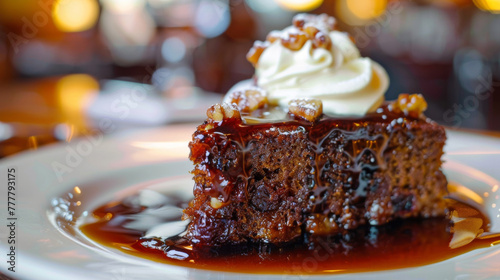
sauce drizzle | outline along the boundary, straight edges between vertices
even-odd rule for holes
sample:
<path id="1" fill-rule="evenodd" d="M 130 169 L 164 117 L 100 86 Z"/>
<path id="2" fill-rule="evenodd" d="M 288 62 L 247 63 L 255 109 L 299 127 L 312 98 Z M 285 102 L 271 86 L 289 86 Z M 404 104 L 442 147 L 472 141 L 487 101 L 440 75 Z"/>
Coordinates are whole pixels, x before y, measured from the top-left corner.
<path id="1" fill-rule="evenodd" d="M 79 229 L 87 236 L 105 246 L 117 249 L 128 254 L 158 262 L 188 267 L 222 271 L 250 273 L 291 274 L 327 274 L 350 273 L 396 269 L 421 266 L 439 262 L 473 250 L 488 247 L 500 243 L 500 234 L 489 233 L 489 219 L 483 215 L 478 206 L 472 206 L 456 200 L 461 196 L 453 195 L 447 200 L 449 212 L 448 218 L 415 219 L 397 220 L 381 226 L 363 226 L 344 235 L 314 236 L 303 235 L 300 239 L 292 243 L 278 245 L 268 244 L 247 244 L 232 246 L 194 248 L 182 236 L 182 231 L 168 238 L 146 237 L 147 229 L 161 224 L 180 223 L 180 210 L 187 201 L 183 201 L 178 198 L 168 200 L 168 203 L 150 208 L 133 203 L 133 197 L 101 206 L 92 213 L 96 221 L 82 225 Z M 178 208 L 177 214 L 158 216 L 159 211 L 168 209 Z M 139 221 L 143 223 L 139 226 L 132 226 Z"/>

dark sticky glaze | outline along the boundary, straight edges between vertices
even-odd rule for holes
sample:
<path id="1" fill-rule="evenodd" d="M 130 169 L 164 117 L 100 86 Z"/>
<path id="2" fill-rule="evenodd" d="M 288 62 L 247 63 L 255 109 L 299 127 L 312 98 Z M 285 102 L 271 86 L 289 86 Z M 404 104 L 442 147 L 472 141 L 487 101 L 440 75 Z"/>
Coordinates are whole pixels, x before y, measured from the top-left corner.
<path id="1" fill-rule="evenodd" d="M 352 229 L 367 223 L 378 225 L 397 218 L 444 216 L 445 205 L 442 197 L 446 195 L 446 179 L 441 170 L 442 149 L 446 138 L 444 128 L 423 116 L 408 116 L 404 113 L 390 110 L 393 104 L 386 103 L 374 112 L 361 117 L 337 116 L 324 116 L 316 122 L 296 120 L 290 115 L 277 113 L 275 108 L 266 108 L 251 116 L 244 116 L 242 120 L 237 113 L 228 111 L 226 118 L 209 118 L 197 128 L 190 143 L 190 159 L 195 166 L 192 172 L 194 181 L 193 193 L 195 197 L 184 211 L 185 218 L 192 219 L 186 236 L 193 245 L 218 245 L 243 243 L 249 241 L 262 241 L 270 243 L 290 242 L 306 231 L 313 234 L 333 234 Z M 269 112 L 272 123 L 266 118 L 248 122 L 250 117 L 256 118 Z"/>
<path id="2" fill-rule="evenodd" d="M 214 247 L 193 247 L 179 235 L 168 238 L 143 238 L 144 231 L 130 229 L 127 224 L 136 219 L 134 215 L 143 212 L 146 208 L 121 202 L 115 202 L 102 206 L 93 212 L 97 222 L 86 224 L 80 228 L 83 233 L 92 239 L 104 245 L 138 257 L 149 259 L 158 262 L 188 267 L 222 271 L 249 273 L 296 274 L 328 274 L 349 273 L 395 269 L 420 266 L 439 262 L 473 250 L 487 247 L 500 242 L 500 235 L 491 234 L 485 238 L 477 238 L 465 245 L 454 249 L 450 248 L 452 237 L 458 232 L 468 232 L 474 235 L 489 231 L 489 220 L 480 211 L 471 206 L 449 199 L 448 203 L 450 211 L 455 217 L 463 217 L 476 223 L 463 222 L 455 225 L 447 218 L 415 219 L 397 220 L 382 226 L 363 226 L 344 235 L 312 236 L 305 234 L 299 240 L 284 244 L 246 243 L 238 245 Z M 182 205 L 182 201 L 172 200 L 170 205 Z"/>
<path id="3" fill-rule="evenodd" d="M 385 162 L 383 157 L 388 140 L 391 134 L 399 130 L 421 124 L 434 122 L 424 116 L 418 118 L 406 115 L 401 112 L 395 112 L 390 109 L 390 102 L 386 102 L 374 112 L 363 116 L 331 116 L 325 115 L 317 122 L 313 123 L 301 120 L 296 120 L 292 116 L 285 114 L 284 119 L 270 120 L 262 119 L 262 123 L 246 124 L 244 114 L 242 119 L 229 119 L 223 121 L 209 131 L 199 131 L 195 132 L 194 138 L 202 139 L 210 134 L 215 138 L 215 142 L 220 143 L 224 139 L 228 139 L 240 148 L 236 152 L 240 154 L 243 166 L 247 166 L 245 159 L 250 142 L 255 131 L 270 129 L 278 130 L 282 129 L 286 133 L 306 133 L 311 145 L 314 149 L 316 169 L 314 181 L 311 183 L 319 187 L 314 188 L 314 195 L 318 195 L 327 189 L 321 177 L 328 159 L 321 155 L 324 151 L 324 141 L 331 135 L 338 133 L 344 135 L 344 139 L 353 142 L 342 151 L 354 164 L 347 169 L 355 174 L 357 179 L 352 185 L 357 186 L 356 193 L 360 198 L 366 196 L 367 188 L 372 178 L 372 174 L 380 168 L 385 168 Z M 227 202 L 234 183 L 239 181 L 247 182 L 249 178 L 249 170 L 240 166 L 233 168 L 210 168 L 210 164 L 206 164 L 201 166 L 206 169 L 208 176 L 216 175 L 211 187 L 203 190 L 210 197 L 222 197 L 222 202 Z M 257 110 L 246 117 L 261 117 L 270 108 Z M 378 130 L 385 129 L 374 135 L 368 132 L 376 126 Z M 208 156 L 204 154 L 195 156 L 203 157 L 207 160 Z M 316 203 L 322 203 L 319 199 Z"/>

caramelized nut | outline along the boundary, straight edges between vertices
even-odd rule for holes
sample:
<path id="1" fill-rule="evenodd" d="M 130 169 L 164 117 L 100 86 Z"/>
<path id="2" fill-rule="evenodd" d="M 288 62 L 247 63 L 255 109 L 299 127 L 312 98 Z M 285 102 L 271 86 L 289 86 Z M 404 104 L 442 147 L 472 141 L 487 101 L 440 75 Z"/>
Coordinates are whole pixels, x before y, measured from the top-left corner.
<path id="1" fill-rule="evenodd" d="M 266 40 L 267 41 L 272 44 L 275 41 L 279 39 L 280 39 L 282 32 L 274 30 L 275 31 L 272 31 L 267 35 Z"/>
<path id="2" fill-rule="evenodd" d="M 313 41 L 313 47 L 318 48 L 330 49 L 332 47 L 332 43 L 330 37 L 320 31 L 316 33 L 314 38 Z"/>
<path id="3" fill-rule="evenodd" d="M 322 114 L 322 104 L 321 100 L 315 99 L 293 99 L 289 101 L 289 113 L 293 114 L 295 117 L 309 121 L 314 122 L 320 118 Z"/>
<path id="4" fill-rule="evenodd" d="M 311 15 L 309 14 L 302 13 L 295 15 L 292 20 L 293 26 L 294 26 L 300 29 L 304 27 L 305 23 L 306 23 L 310 21 Z"/>
<path id="5" fill-rule="evenodd" d="M 269 42 L 256 41 L 253 46 L 249 51 L 246 56 L 247 60 L 254 66 L 256 65 L 258 61 L 264 50 L 268 47 L 269 43 Z"/>
<path id="6" fill-rule="evenodd" d="M 424 98 L 421 94 L 408 94 L 404 93 L 399 95 L 397 100 L 391 104 L 391 109 L 396 112 L 402 112 L 406 115 L 412 116 L 413 117 L 417 117 L 421 115 L 427 108 L 427 103 Z"/>
<path id="7" fill-rule="evenodd" d="M 258 88 L 251 88 L 253 89 L 248 89 L 234 92 L 230 93 L 226 100 L 230 103 L 236 105 L 241 112 L 248 113 L 252 112 L 258 109 L 266 106 L 268 102 L 266 94 L 264 91 Z"/>
<path id="8" fill-rule="evenodd" d="M 325 14 L 316 16 L 307 14 L 298 14 L 293 18 L 294 27 L 286 33 L 282 34 L 281 39 L 284 46 L 292 50 L 300 50 L 307 40 L 311 40 L 314 48 L 321 48 L 330 49 L 332 45 L 331 39 L 328 34 L 335 28 L 335 19 Z M 275 40 L 274 38 L 276 35 L 268 36 L 268 37 Z"/>
<path id="9" fill-rule="evenodd" d="M 326 14 L 316 15 L 301 13 L 293 17 L 293 24 L 296 28 L 301 29 L 308 25 L 313 25 L 319 29 L 324 29 L 324 31 L 330 31 L 335 30 L 336 26 L 336 21 L 334 17 L 329 16 Z"/>
<path id="10" fill-rule="evenodd" d="M 308 39 L 307 35 L 303 32 L 299 30 L 297 30 L 291 32 L 282 34 L 281 41 L 282 45 L 291 50 L 295 51 L 300 50 Z"/>
<path id="11" fill-rule="evenodd" d="M 224 206 L 224 203 L 222 202 L 218 199 L 214 197 L 211 197 L 210 204 L 212 208 L 217 209 L 222 208 L 220 207 Z"/>
<path id="12" fill-rule="evenodd" d="M 303 30 L 307 35 L 310 38 L 314 38 L 315 36 L 319 31 L 319 29 L 314 26 L 310 24 L 308 24 L 304 26 Z"/>
<path id="13" fill-rule="evenodd" d="M 302 13 L 293 17 L 293 24 L 294 28 L 290 28 L 283 31 L 272 31 L 266 36 L 266 42 L 256 41 L 253 46 L 247 54 L 247 60 L 255 67 L 257 64 L 260 57 L 266 48 L 272 43 L 279 39 L 283 46 L 293 51 L 299 50 L 303 47 L 307 40 L 311 40 L 314 48 L 321 48 L 330 49 L 332 45 L 331 39 L 328 35 L 330 31 L 334 30 L 336 22 L 334 18 L 325 14 L 317 15 L 306 14 Z"/>
<path id="14" fill-rule="evenodd" d="M 219 122 L 230 119 L 234 118 L 235 119 L 240 119 L 240 113 L 237 107 L 233 104 L 223 103 L 221 104 L 216 104 L 210 107 L 207 111 L 207 115 L 209 119 L 213 122 Z"/>

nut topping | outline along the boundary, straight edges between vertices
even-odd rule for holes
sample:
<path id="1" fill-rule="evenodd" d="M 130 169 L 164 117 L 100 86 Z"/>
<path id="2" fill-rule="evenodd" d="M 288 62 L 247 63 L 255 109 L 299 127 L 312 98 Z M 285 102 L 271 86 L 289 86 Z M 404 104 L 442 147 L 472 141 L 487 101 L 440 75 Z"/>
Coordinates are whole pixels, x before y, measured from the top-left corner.
<path id="1" fill-rule="evenodd" d="M 255 41 L 253 46 L 247 54 L 246 57 L 249 62 L 254 66 L 256 65 L 260 57 L 263 52 L 267 47 L 269 44 L 269 42 Z"/>
<path id="2" fill-rule="evenodd" d="M 227 98 L 231 104 L 235 104 L 241 112 L 246 113 L 250 113 L 258 109 L 263 108 L 267 105 L 268 102 L 266 94 L 263 90 L 256 88 L 241 90 L 230 93 Z"/>
<path id="3" fill-rule="evenodd" d="M 215 122 L 219 122 L 230 119 L 240 119 L 240 113 L 237 108 L 235 104 L 221 103 L 223 104 L 216 104 L 210 107 L 207 111 L 207 115 L 209 119 L 209 121 Z"/>
<path id="4" fill-rule="evenodd" d="M 410 94 L 404 93 L 399 95 L 397 100 L 390 105 L 390 109 L 395 112 L 402 112 L 406 115 L 413 117 L 419 117 L 427 108 L 427 103 L 424 98 L 421 94 Z"/>
<path id="5" fill-rule="evenodd" d="M 280 39 L 281 35 L 281 32 L 279 31 L 273 30 L 275 31 L 271 31 L 268 35 L 267 34 L 266 41 L 272 44 L 275 41 L 279 39 Z"/>
<path id="6" fill-rule="evenodd" d="M 296 31 L 298 32 L 295 32 L 283 33 L 281 37 L 281 42 L 283 46 L 293 51 L 297 51 L 301 49 L 305 43 L 309 38 L 308 38 L 307 34 L 299 30 Z"/>
<path id="7" fill-rule="evenodd" d="M 330 31 L 335 30 L 336 26 L 336 21 L 334 17 L 328 16 L 327 14 L 315 15 L 302 13 L 294 16 L 292 21 L 294 26 L 298 28 L 302 28 L 307 24 L 311 24 L 316 26 L 320 26 L 323 29 L 327 29 L 324 31 Z"/>
<path id="8" fill-rule="evenodd" d="M 218 199 L 214 197 L 211 197 L 210 204 L 212 208 L 217 209 L 222 208 L 220 207 L 224 206 L 224 203 Z"/>
<path id="9" fill-rule="evenodd" d="M 289 101 L 289 113 L 293 114 L 297 118 L 313 122 L 317 121 L 321 116 L 323 112 L 322 104 L 321 100 L 315 99 L 293 99 Z"/>
<path id="10" fill-rule="evenodd" d="M 312 41 L 313 43 L 313 47 L 319 48 L 330 49 L 332 45 L 332 43 L 330 37 L 326 34 L 320 31 L 316 33 Z"/>
<path id="11" fill-rule="evenodd" d="M 325 14 L 318 15 L 306 14 L 297 14 L 293 19 L 293 27 L 287 29 L 283 31 L 272 31 L 266 36 L 266 42 L 256 41 L 250 50 L 247 55 L 247 59 L 255 67 L 264 50 L 272 43 L 279 39 L 283 46 L 293 51 L 299 51 L 308 39 L 312 41 L 313 48 L 320 48 L 331 49 L 332 43 L 328 32 L 335 30 L 336 19 Z"/>

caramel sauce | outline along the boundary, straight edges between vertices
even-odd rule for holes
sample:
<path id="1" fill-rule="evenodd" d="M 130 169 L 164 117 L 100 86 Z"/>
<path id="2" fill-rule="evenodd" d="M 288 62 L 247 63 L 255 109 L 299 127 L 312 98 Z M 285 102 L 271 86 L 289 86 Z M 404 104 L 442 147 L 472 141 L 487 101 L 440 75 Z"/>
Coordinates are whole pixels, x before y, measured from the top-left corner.
<path id="1" fill-rule="evenodd" d="M 128 254 L 157 262 L 194 268 L 245 273 L 294 274 L 298 275 L 351 273 L 395 269 L 422 266 L 446 260 L 473 250 L 488 247 L 500 242 L 500 234 L 489 233 L 489 219 L 479 210 L 483 206 L 459 202 L 467 201 L 457 188 L 450 188 L 451 195 L 448 201 L 448 217 L 421 219 L 396 220 L 381 226 L 363 226 L 344 235 L 313 236 L 305 234 L 293 242 L 282 244 L 250 243 L 237 245 L 214 247 L 193 246 L 184 238 L 182 230 L 163 238 L 155 237 L 148 230 L 162 224 L 179 223 L 181 216 L 153 214 L 154 210 L 131 202 L 134 197 L 101 206 L 92 213 L 96 220 L 80 226 L 81 232 L 102 245 L 116 249 Z M 292 119 L 289 114 L 273 120 L 258 121 L 267 111 L 257 111 L 240 119 L 225 120 L 223 125 L 212 127 L 209 132 L 199 129 L 193 137 L 202 140 L 210 134 L 216 141 L 229 140 L 238 146 L 241 162 L 245 162 L 252 131 L 262 129 L 276 129 L 283 133 L 308 132 L 307 140 L 315 155 L 316 171 L 326 169 L 327 162 L 322 157 L 326 139 L 332 134 L 341 133 L 347 141 L 342 150 L 349 159 L 348 171 L 358 174 L 352 185 L 358 187 L 354 190 L 357 198 L 366 196 L 366 187 L 377 168 L 384 168 L 384 153 L 390 135 L 402 129 L 433 122 L 423 116 L 415 117 L 391 111 L 387 102 L 375 112 L 362 117 L 345 117 L 325 116 L 317 122 L 313 123 Z M 248 177 L 248 167 L 244 164 L 222 172 L 218 169 L 211 170 L 209 165 L 203 165 L 207 172 L 216 174 L 212 187 L 202 190 L 214 198 L 221 194 L 225 202 L 229 197 L 227 182 L 236 182 L 241 175 L 244 182 Z M 173 198 L 167 204 L 154 207 L 177 206 L 179 211 L 189 202 Z M 317 187 L 312 191 L 320 193 L 327 189 L 320 176 L 321 172 L 317 172 L 315 180 Z M 193 151 L 191 157 L 206 158 L 205 150 Z M 384 130 L 379 133 L 368 134 L 369 129 Z M 147 223 L 137 227 L 130 226 L 138 222 Z"/>
<path id="2" fill-rule="evenodd" d="M 446 260 L 473 250 L 487 247 L 500 243 L 500 234 L 489 233 L 489 220 L 479 209 L 479 204 L 474 206 L 457 201 L 464 198 L 452 193 L 448 201 L 449 214 L 447 218 L 412 219 L 396 220 L 381 226 L 363 226 L 345 235 L 315 236 L 304 235 L 294 242 L 280 245 L 250 243 L 236 246 L 218 247 L 193 247 L 182 237 L 182 233 L 168 238 L 144 238 L 145 230 L 131 229 L 129 224 L 138 219 L 144 220 L 144 216 L 137 215 L 147 213 L 147 208 L 124 201 L 113 202 L 100 207 L 92 213 L 97 221 L 82 225 L 79 229 L 88 237 L 105 246 L 117 249 L 128 254 L 158 262 L 187 267 L 233 272 L 250 273 L 295 274 L 328 274 L 349 273 L 384 270 L 422 266 Z M 175 199 L 163 206 L 182 207 L 186 201 Z M 179 221 L 179 217 L 170 216 L 159 222 L 164 223 Z M 157 224 L 149 224 L 151 228 Z"/>
<path id="3" fill-rule="evenodd" d="M 212 137 L 217 144 L 229 140 L 237 147 L 241 160 L 244 164 L 225 170 L 213 168 L 208 164 L 202 164 L 213 179 L 211 187 L 202 190 L 211 197 L 221 197 L 223 202 L 227 202 L 230 193 L 234 188 L 234 183 L 240 179 L 244 182 L 248 181 L 249 167 L 245 159 L 249 147 L 254 138 L 254 132 L 259 131 L 272 130 L 284 135 L 288 134 L 301 133 L 307 134 L 308 145 L 313 148 L 315 167 L 314 178 L 311 184 L 316 186 L 312 192 L 316 196 L 328 190 L 329 186 L 324 181 L 321 175 L 328 167 L 328 158 L 322 153 L 327 153 L 328 140 L 335 135 L 342 135 L 343 143 L 340 151 L 347 159 L 348 163 L 344 171 L 352 173 L 353 182 L 349 184 L 358 186 L 354 193 L 361 199 L 366 196 L 367 185 L 372 184 L 373 173 L 386 167 L 384 156 L 388 142 L 392 134 L 428 123 L 435 123 L 423 115 L 415 116 L 392 110 L 390 102 L 385 102 L 376 111 L 360 116 L 323 115 L 319 121 L 313 122 L 297 119 L 288 114 L 279 113 L 275 111 L 283 111 L 282 108 L 275 107 L 259 109 L 250 113 L 242 113 L 242 119 L 238 118 L 226 119 L 210 130 L 198 129 L 193 136 L 203 142 Z M 197 162 L 196 157 L 205 158 L 205 149 L 199 155 L 191 149 L 191 160 Z M 321 204 L 323 200 L 319 200 L 314 204 Z M 271 117 L 265 115 L 270 112 Z"/>

